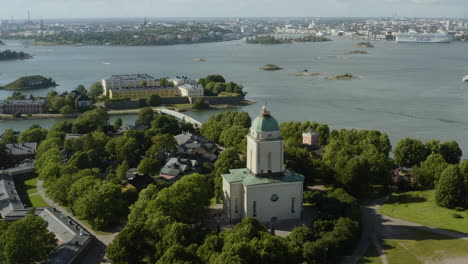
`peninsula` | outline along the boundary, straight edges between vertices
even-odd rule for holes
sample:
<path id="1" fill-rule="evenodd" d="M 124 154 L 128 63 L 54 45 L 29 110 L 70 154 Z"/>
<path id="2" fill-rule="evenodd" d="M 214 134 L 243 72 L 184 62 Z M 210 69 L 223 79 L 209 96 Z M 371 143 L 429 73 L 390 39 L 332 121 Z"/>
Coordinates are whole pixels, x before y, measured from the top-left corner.
<path id="1" fill-rule="evenodd" d="M 344 55 L 348 55 L 361 54 L 359 55 L 366 54 L 370 54 L 366 51 L 356 50 L 352 51 L 348 51 L 342 54 Z"/>
<path id="2" fill-rule="evenodd" d="M 42 76 L 38 75 L 33 75 L 35 76 L 28 76 L 22 77 L 2 87 L 0 87 L 0 89 L 15 90 L 19 90 L 36 89 L 53 87 L 57 86 L 56 82 L 51 78 L 46 78 Z"/>
<path id="3" fill-rule="evenodd" d="M 0 51 L 0 61 L 9 60 L 18 60 L 31 59 L 32 57 L 30 54 L 22 52 L 18 52 L 10 50 L 6 50 L 4 51 Z M 3 45 L 1 42 L 0 45 Z"/>
<path id="4" fill-rule="evenodd" d="M 291 43 L 294 41 L 290 38 L 277 38 L 273 36 L 267 35 L 263 35 L 261 36 L 257 36 L 249 38 L 246 38 L 246 43 L 251 44 L 280 44 Z"/>
<path id="5" fill-rule="evenodd" d="M 295 39 L 294 38 L 294 42 L 325 42 L 332 41 L 332 40 L 326 37 L 320 36 L 309 35 L 307 36 L 302 37 Z"/>
<path id="6" fill-rule="evenodd" d="M 280 70 L 284 69 L 280 67 L 280 66 L 272 64 L 267 64 L 264 66 L 260 67 L 260 69 L 267 71 L 274 71 Z"/>

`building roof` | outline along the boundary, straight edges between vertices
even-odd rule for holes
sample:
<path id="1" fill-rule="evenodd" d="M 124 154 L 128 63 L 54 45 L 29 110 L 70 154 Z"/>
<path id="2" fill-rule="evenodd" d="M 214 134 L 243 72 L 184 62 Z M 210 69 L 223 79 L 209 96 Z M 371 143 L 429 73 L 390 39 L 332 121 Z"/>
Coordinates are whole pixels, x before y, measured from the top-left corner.
<path id="1" fill-rule="evenodd" d="M 296 182 L 300 182 L 304 181 L 304 176 L 289 170 L 285 170 L 282 176 L 278 177 L 261 177 L 255 176 L 250 173 L 246 167 L 241 169 L 231 169 L 229 174 L 222 174 L 221 176 L 225 179 L 230 183 L 242 182 L 246 186 L 261 185 L 277 183 Z"/>
<path id="2" fill-rule="evenodd" d="M 124 75 L 113 75 L 104 79 L 106 81 L 115 81 L 132 80 L 142 79 L 149 80 L 156 80 L 155 78 L 147 74 L 126 74 Z"/>
<path id="3" fill-rule="evenodd" d="M 14 216 L 14 212 L 17 210 L 25 210 L 23 203 L 21 201 L 15 186 L 13 179 L 11 175 L 3 174 L 3 172 L 0 176 L 0 214 L 3 219 L 11 220 L 9 218 L 17 219 Z"/>
<path id="4" fill-rule="evenodd" d="M 46 101 L 47 100 L 41 99 L 36 100 L 32 100 L 26 99 L 28 100 L 4 100 L 0 101 L 0 106 L 3 105 L 44 105 Z"/>
<path id="5" fill-rule="evenodd" d="M 37 143 L 35 142 L 30 142 L 26 143 L 19 143 L 7 144 L 5 145 L 11 155 L 34 155 L 36 151 L 37 145 Z"/>
<path id="6" fill-rule="evenodd" d="M 255 131 L 258 132 L 267 132 L 278 131 L 280 130 L 279 125 L 276 119 L 272 116 L 271 115 L 269 111 L 267 109 L 265 104 L 262 109 L 262 111 L 260 115 L 256 117 L 252 123 L 251 127 L 250 129 Z"/>

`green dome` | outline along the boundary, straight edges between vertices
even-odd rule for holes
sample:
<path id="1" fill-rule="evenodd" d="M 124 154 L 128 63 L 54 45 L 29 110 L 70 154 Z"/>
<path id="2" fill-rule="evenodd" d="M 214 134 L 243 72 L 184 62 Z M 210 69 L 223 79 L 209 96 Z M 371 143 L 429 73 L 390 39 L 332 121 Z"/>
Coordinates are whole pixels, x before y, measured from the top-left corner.
<path id="1" fill-rule="evenodd" d="M 257 132 L 267 132 L 278 131 L 280 130 L 279 125 L 276 119 L 270 115 L 270 112 L 266 109 L 265 105 L 262 110 L 262 114 L 255 118 L 253 122 L 252 123 L 251 129 Z"/>

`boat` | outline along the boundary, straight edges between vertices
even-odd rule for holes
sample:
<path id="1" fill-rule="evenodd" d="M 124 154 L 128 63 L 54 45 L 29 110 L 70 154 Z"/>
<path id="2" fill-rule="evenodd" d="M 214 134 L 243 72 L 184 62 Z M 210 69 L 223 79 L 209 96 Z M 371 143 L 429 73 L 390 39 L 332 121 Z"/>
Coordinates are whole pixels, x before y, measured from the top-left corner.
<path id="1" fill-rule="evenodd" d="M 453 38 L 451 35 L 445 34 L 398 34 L 396 37 L 396 42 L 399 43 L 449 43 L 453 42 Z"/>
<path id="2" fill-rule="evenodd" d="M 463 78 L 463 82 L 468 82 L 468 75 L 465 75 Z"/>

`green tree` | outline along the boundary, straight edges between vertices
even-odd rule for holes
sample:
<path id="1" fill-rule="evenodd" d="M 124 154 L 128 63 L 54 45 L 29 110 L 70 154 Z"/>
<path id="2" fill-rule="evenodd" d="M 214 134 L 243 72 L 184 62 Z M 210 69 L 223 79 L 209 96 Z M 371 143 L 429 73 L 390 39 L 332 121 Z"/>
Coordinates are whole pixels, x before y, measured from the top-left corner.
<path id="1" fill-rule="evenodd" d="M 208 109 L 210 106 L 208 102 L 209 101 L 204 100 L 201 98 L 197 98 L 194 103 L 193 102 L 192 108 L 198 110 Z"/>
<path id="2" fill-rule="evenodd" d="M 395 158 L 395 162 L 400 165 L 409 168 L 415 165 L 419 165 L 425 158 L 426 150 L 424 146 L 420 140 L 416 139 L 408 138 L 404 138 L 398 142 L 393 152 Z"/>
<path id="3" fill-rule="evenodd" d="M 151 123 L 151 128 L 157 131 L 158 133 L 167 134 L 177 135 L 181 133 L 181 129 L 179 123 L 179 121 L 174 117 L 170 115 L 164 114 L 159 114 Z"/>
<path id="4" fill-rule="evenodd" d="M 150 148 L 146 153 L 147 156 L 152 158 L 153 159 L 162 160 L 176 153 L 177 149 L 177 142 L 173 136 L 169 134 L 158 134 L 152 138 L 152 144 Z"/>
<path id="5" fill-rule="evenodd" d="M 88 92 L 85 87 L 85 86 L 81 84 L 79 85 L 74 89 L 81 94 L 87 95 L 88 93 Z"/>
<path id="6" fill-rule="evenodd" d="M 434 188 L 434 187 L 439 179 L 441 174 L 449 165 L 441 154 L 436 154 L 432 153 L 434 154 L 429 155 L 426 159 L 422 164 L 420 170 L 421 174 L 418 179 L 418 183 L 425 188 Z"/>
<path id="7" fill-rule="evenodd" d="M 460 159 L 462 155 L 462 152 L 457 142 L 455 141 L 447 141 L 449 142 L 445 142 L 440 145 L 440 152 L 447 162 L 451 164 L 456 164 L 460 163 Z"/>
<path id="8" fill-rule="evenodd" d="M 466 197 L 464 196 L 465 188 L 464 182 L 464 178 L 458 166 L 456 165 L 449 165 L 442 173 L 439 180 L 436 190 L 435 196 L 437 204 L 444 207 L 453 208 L 459 206 L 464 206 Z"/>
<path id="9" fill-rule="evenodd" d="M 155 116 L 153 109 L 151 107 L 147 107 L 142 109 L 138 112 L 137 121 L 137 122 L 148 126 L 150 125 Z"/>
<path id="10" fill-rule="evenodd" d="M 8 229 L 2 233 L 0 241 L 0 251 L 2 263 L 14 264 L 21 263 L 27 264 L 45 261 L 50 254 L 55 250 L 58 245 L 58 242 L 53 233 L 49 232 L 47 222 L 40 217 L 33 214 L 27 214 L 24 218 L 9 225 Z"/>
<path id="11" fill-rule="evenodd" d="M 17 143 L 18 141 L 15 131 L 12 129 L 6 129 L 3 134 L 1 138 L 0 139 L 0 143 L 6 144 Z"/>
<path id="12" fill-rule="evenodd" d="M 143 174 L 150 175 L 150 176 L 154 175 L 160 170 L 161 166 L 160 162 L 158 160 L 150 158 L 146 158 L 141 161 L 140 162 L 137 169 L 138 173 Z"/>
<path id="13" fill-rule="evenodd" d="M 114 129 L 116 129 L 116 130 L 121 128 L 123 124 L 123 122 L 121 118 L 117 118 L 114 123 Z"/>
<path id="14" fill-rule="evenodd" d="M 75 110 L 71 107 L 72 106 L 67 105 L 63 106 L 61 109 L 60 107 L 59 113 L 63 115 L 68 115 L 73 113 L 74 111 Z"/>
<path id="15" fill-rule="evenodd" d="M 248 133 L 248 128 L 245 128 L 239 125 L 235 125 L 225 129 L 221 134 L 219 139 L 220 143 L 227 147 L 232 147 L 238 151 L 240 153 L 246 153 L 247 142 L 246 141 L 246 136 Z"/>
<path id="16" fill-rule="evenodd" d="M 104 92 L 103 88 L 102 83 L 98 82 L 94 82 L 90 87 L 89 97 L 95 98 L 99 96 Z"/>
<path id="17" fill-rule="evenodd" d="M 94 109 L 86 112 L 77 118 L 73 126 L 72 131 L 74 133 L 85 134 L 95 130 L 99 127 L 106 128 L 108 124 L 109 118 L 107 111 L 104 109 L 97 108 L 99 109 Z"/>
<path id="18" fill-rule="evenodd" d="M 31 142 L 35 142 L 39 143 L 44 140 L 47 136 L 48 130 L 44 129 L 39 126 L 33 126 L 25 130 L 19 135 L 18 140 L 21 143 Z"/>
<path id="19" fill-rule="evenodd" d="M 146 101 L 147 105 L 151 106 L 152 107 L 160 106 L 162 104 L 162 100 L 160 96 L 156 94 L 151 95 L 149 98 L 148 97 Z"/>
<path id="20" fill-rule="evenodd" d="M 228 148 L 220 154 L 217 160 L 214 165 L 215 169 L 213 174 L 212 183 L 214 186 L 214 190 L 215 198 L 219 201 L 223 200 L 222 183 L 222 178 L 221 174 L 229 173 L 229 169 L 241 168 L 246 164 L 240 160 L 238 152 L 232 148 Z"/>

